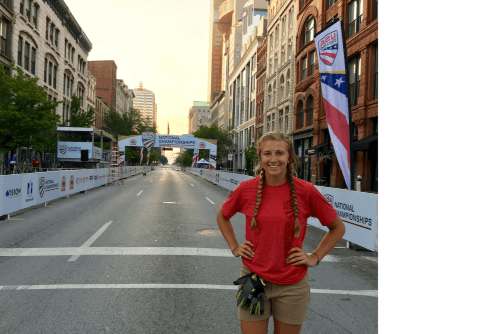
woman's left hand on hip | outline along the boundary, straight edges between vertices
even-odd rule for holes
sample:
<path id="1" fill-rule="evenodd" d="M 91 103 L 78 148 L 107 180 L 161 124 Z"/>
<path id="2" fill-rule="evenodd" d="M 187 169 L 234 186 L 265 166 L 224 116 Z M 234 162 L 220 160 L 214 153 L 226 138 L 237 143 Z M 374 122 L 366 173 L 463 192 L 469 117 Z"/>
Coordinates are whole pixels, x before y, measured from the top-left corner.
<path id="1" fill-rule="evenodd" d="M 311 267 L 316 265 L 317 260 L 316 258 L 309 255 L 302 249 L 297 247 L 295 247 L 291 249 L 288 253 L 293 253 L 287 257 L 286 260 L 287 263 L 293 266 L 296 265 L 301 265 L 307 267 Z"/>

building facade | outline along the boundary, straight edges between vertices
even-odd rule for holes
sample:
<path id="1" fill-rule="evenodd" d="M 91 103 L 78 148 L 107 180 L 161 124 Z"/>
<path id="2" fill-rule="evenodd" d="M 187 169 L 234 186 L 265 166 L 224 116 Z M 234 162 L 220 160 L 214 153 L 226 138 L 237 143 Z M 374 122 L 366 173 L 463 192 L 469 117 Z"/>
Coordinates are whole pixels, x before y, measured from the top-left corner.
<path id="1" fill-rule="evenodd" d="M 105 105 L 109 108 L 113 110 L 118 112 L 117 107 L 116 101 L 117 95 L 117 66 L 114 60 L 106 60 L 102 61 L 90 61 L 88 62 L 90 70 L 96 79 L 96 96 L 100 97 Z"/>
<path id="2" fill-rule="evenodd" d="M 264 124 L 263 119 L 264 119 L 263 112 L 264 112 L 265 94 L 266 71 L 267 65 L 267 33 L 268 32 L 264 31 L 262 36 L 264 36 L 261 45 L 258 46 L 257 51 L 257 61 L 256 84 L 256 115 L 255 126 L 256 130 L 255 137 L 257 141 L 260 138 L 264 132 L 263 128 Z"/>
<path id="3" fill-rule="evenodd" d="M 290 135 L 293 129 L 292 122 L 294 111 L 293 95 L 294 79 L 296 20 L 295 5 L 296 1 L 291 0 L 285 1 L 271 0 L 269 4 L 269 17 L 267 43 L 267 56 L 266 77 L 264 85 L 265 92 L 264 96 L 263 129 L 264 133 L 272 131 L 281 131 Z"/>
<path id="4" fill-rule="evenodd" d="M 56 108 L 56 114 L 60 115 L 62 124 L 69 125 L 71 100 L 73 95 L 81 98 L 80 111 L 87 111 L 87 99 L 86 95 L 88 82 L 87 65 L 87 57 L 92 48 L 91 43 L 63 0 L 50 0 L 42 1 L 26 0 L 14 1 L 5 0 L 0 2 L 1 19 L 0 24 L 0 59 L 3 64 L 14 63 L 29 78 L 39 77 L 38 84 L 43 87 L 50 100 L 64 102 Z"/>
<path id="5" fill-rule="evenodd" d="M 222 67 L 223 45 L 223 36 L 217 27 L 217 23 L 219 18 L 219 8 L 224 1 L 225 0 L 211 0 L 210 9 L 210 19 L 209 42 L 209 53 L 208 76 L 208 86 L 207 101 L 213 101 L 222 89 Z"/>
<path id="6" fill-rule="evenodd" d="M 129 109 L 133 107 L 133 99 L 135 96 L 132 89 L 131 91 L 126 84 L 123 79 L 118 79 L 117 82 L 117 96 L 116 101 L 117 107 L 117 111 L 121 114 L 125 113 L 130 111 L 131 110 Z"/>
<path id="7" fill-rule="evenodd" d="M 101 130 L 105 128 L 104 119 L 105 117 L 109 111 L 109 109 L 102 100 L 102 98 L 100 97 L 96 97 L 95 102 L 95 128 Z"/>
<path id="8" fill-rule="evenodd" d="M 295 116 L 293 127 L 294 147 L 302 162 L 299 176 L 314 183 L 339 188 L 346 188 L 344 178 L 331 147 L 324 108 L 322 101 L 320 77 L 314 38 L 315 33 L 325 28 L 327 24 L 338 19 L 342 21 L 345 34 L 348 60 L 349 90 L 349 101 L 352 117 L 352 148 L 354 152 L 351 159 L 351 175 L 362 175 L 362 191 L 378 191 L 378 42 L 378 0 L 299 0 L 298 5 L 295 65 L 296 69 L 295 92 L 294 98 Z M 321 152 L 314 155 L 307 154 L 309 148 L 316 148 L 310 152 Z"/>
<path id="9" fill-rule="evenodd" d="M 140 87 L 133 90 L 134 97 L 133 98 L 133 108 L 139 111 L 148 126 L 156 126 L 157 122 L 156 115 L 156 111 L 157 105 L 155 99 L 155 93 L 147 89 L 143 88 L 142 80 L 139 86 Z"/>
<path id="10" fill-rule="evenodd" d="M 88 74 L 87 83 L 87 92 L 86 96 L 87 102 L 87 111 L 91 109 L 92 107 L 95 113 L 96 106 L 95 104 L 96 98 L 96 79 L 92 74 L 90 70 L 87 70 L 87 76 Z"/>
<path id="11" fill-rule="evenodd" d="M 201 125 L 210 126 L 212 122 L 210 107 L 210 103 L 203 101 L 194 101 L 193 106 L 189 108 L 188 125 L 188 134 L 191 134 L 197 130 Z"/>

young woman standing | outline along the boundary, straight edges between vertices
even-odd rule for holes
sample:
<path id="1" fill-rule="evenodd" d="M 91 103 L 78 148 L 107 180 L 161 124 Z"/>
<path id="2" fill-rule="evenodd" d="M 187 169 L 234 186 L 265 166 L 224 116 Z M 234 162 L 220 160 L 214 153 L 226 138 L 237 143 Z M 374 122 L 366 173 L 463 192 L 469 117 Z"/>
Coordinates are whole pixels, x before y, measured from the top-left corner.
<path id="1" fill-rule="evenodd" d="M 258 333 L 267 333 L 269 318 L 272 314 L 274 321 L 274 333 L 298 334 L 306 318 L 310 295 L 310 288 L 307 267 L 316 267 L 321 260 L 338 243 L 345 233 L 345 226 L 333 208 L 312 184 L 296 177 L 296 168 L 298 164 L 298 158 L 294 152 L 291 137 L 280 132 L 271 132 L 263 135 L 257 143 L 257 153 L 259 160 L 257 171 L 260 175 L 250 180 L 242 182 L 229 196 L 217 214 L 219 228 L 235 257 L 242 257 L 241 277 L 253 272 L 268 283 L 264 287 L 265 299 L 263 315 L 253 314 L 242 308 L 237 308 L 243 334 Z M 329 230 L 313 253 L 309 256 L 302 248 L 307 226 L 307 218 L 312 216 L 319 219 L 322 225 L 327 226 Z M 238 211 L 246 215 L 246 241 L 239 246 L 229 219 Z"/>

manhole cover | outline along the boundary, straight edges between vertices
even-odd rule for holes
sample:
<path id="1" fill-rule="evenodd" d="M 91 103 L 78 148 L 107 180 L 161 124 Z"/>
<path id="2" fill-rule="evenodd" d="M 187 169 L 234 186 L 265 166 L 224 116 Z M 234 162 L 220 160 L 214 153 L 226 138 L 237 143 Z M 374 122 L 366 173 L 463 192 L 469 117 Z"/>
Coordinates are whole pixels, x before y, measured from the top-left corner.
<path id="1" fill-rule="evenodd" d="M 197 233 L 204 235 L 222 235 L 220 231 L 221 230 L 198 230 Z"/>

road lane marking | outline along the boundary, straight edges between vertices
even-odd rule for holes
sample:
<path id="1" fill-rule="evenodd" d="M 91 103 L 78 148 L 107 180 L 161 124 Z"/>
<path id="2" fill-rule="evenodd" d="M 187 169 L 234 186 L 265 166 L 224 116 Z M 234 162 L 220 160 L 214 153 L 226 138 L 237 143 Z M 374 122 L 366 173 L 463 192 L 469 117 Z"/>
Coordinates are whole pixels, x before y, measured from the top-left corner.
<path id="1" fill-rule="evenodd" d="M 238 290 L 238 286 L 232 285 L 199 284 L 58 284 L 56 285 L 12 285 L 0 286 L 0 291 L 40 290 L 57 290 L 80 289 L 201 289 L 224 290 Z M 373 297 L 378 298 L 378 290 L 339 290 L 317 289 L 310 289 L 310 293 L 345 295 L 353 295 Z"/>
<path id="2" fill-rule="evenodd" d="M 142 189 L 136 196 L 140 196 L 143 191 Z"/>
<path id="3" fill-rule="evenodd" d="M 153 180 L 149 181 L 151 182 L 155 181 Z"/>
<path id="4" fill-rule="evenodd" d="M 194 185 L 192 184 L 190 185 L 194 187 Z"/>
<path id="5" fill-rule="evenodd" d="M 93 242 L 106 230 L 113 221 L 110 221 L 103 226 L 88 240 L 84 243 L 81 247 L 77 248 L 77 253 L 72 256 L 68 261 L 71 262 L 76 261 L 80 255 L 82 253 L 87 249 L 88 249 Z"/>
<path id="6" fill-rule="evenodd" d="M 180 204 L 180 202 L 162 202 L 165 204 Z"/>
<path id="7" fill-rule="evenodd" d="M 112 255 L 143 256 L 145 255 L 160 256 L 203 256 L 224 257 L 235 258 L 230 249 L 203 248 L 181 247 L 83 247 L 38 248 L 0 248 L 0 257 L 47 256 L 53 256 L 90 255 L 94 256 L 99 255 L 105 256 Z M 338 262 L 342 259 L 348 259 L 345 257 L 326 255 L 321 262 Z M 85 245 L 88 244 L 89 240 Z"/>
<path id="8" fill-rule="evenodd" d="M 204 197 L 212 204 L 216 204 L 212 201 L 207 197 Z"/>

